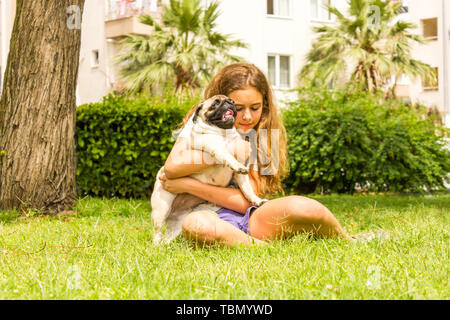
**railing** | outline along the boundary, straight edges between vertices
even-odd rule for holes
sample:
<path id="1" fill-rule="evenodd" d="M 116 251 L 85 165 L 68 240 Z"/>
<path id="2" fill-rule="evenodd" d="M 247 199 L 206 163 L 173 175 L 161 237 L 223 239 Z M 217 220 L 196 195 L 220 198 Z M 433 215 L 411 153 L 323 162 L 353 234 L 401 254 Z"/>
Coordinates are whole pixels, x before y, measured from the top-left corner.
<path id="1" fill-rule="evenodd" d="M 148 14 L 152 15 L 156 14 L 160 11 L 161 7 L 161 0 L 106 0 L 106 15 L 105 20 L 112 20 L 134 16 L 142 14 Z"/>
<path id="2" fill-rule="evenodd" d="M 398 9 L 398 13 L 400 14 L 404 13 L 408 13 L 409 11 L 408 1 L 406 0 L 390 0 L 397 3 L 401 3 L 403 5 Z"/>

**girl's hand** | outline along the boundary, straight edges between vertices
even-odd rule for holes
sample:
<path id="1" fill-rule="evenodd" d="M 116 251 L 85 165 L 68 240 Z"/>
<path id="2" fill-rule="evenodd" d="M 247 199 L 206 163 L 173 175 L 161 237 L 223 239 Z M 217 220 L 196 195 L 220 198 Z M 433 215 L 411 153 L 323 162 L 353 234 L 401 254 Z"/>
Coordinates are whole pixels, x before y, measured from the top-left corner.
<path id="1" fill-rule="evenodd" d="M 162 184 L 162 187 L 167 191 L 174 194 L 187 193 L 188 193 L 189 187 L 188 189 L 189 183 L 189 182 L 194 179 L 189 177 L 184 177 L 173 179 L 169 179 L 164 175 L 166 174 L 162 174 L 159 178 Z"/>

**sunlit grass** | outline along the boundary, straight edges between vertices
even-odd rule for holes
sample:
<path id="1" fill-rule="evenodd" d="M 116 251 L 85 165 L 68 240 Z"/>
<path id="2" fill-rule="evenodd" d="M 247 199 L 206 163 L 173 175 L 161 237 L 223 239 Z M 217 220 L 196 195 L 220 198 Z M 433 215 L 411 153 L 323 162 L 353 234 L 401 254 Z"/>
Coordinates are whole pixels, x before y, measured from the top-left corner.
<path id="1" fill-rule="evenodd" d="M 311 240 L 301 234 L 292 239 L 274 242 L 269 247 L 194 249 L 180 238 L 168 246 L 155 247 L 152 243 L 151 207 L 147 201 L 137 200 L 101 199 L 88 197 L 78 200 L 75 215 L 55 218 L 32 215 L 20 217 L 16 211 L 0 212 L 0 299 L 446 299 L 450 298 L 448 286 L 449 218 L 450 195 L 428 196 L 399 196 L 385 195 L 363 196 L 314 196 L 329 208 L 348 232 L 355 233 L 381 228 L 389 230 L 392 234 L 391 240 L 354 244 L 335 239 Z"/>

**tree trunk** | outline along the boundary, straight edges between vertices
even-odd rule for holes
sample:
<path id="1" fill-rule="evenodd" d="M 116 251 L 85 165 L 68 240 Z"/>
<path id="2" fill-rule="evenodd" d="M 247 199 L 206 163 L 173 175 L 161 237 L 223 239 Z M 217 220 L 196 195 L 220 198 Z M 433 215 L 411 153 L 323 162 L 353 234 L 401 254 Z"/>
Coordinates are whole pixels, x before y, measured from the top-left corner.
<path id="1" fill-rule="evenodd" d="M 75 132 L 76 110 L 76 88 L 81 40 L 81 29 L 69 22 L 74 20 L 70 8 L 78 9 L 78 18 L 80 22 L 85 0 L 17 0 L 16 15 L 12 34 L 3 90 L 0 105 L 0 150 L 6 151 L 0 158 L 0 210 L 15 208 L 19 210 L 36 209 L 43 213 L 53 214 L 70 209 L 74 205 L 77 193 L 76 180 Z"/>

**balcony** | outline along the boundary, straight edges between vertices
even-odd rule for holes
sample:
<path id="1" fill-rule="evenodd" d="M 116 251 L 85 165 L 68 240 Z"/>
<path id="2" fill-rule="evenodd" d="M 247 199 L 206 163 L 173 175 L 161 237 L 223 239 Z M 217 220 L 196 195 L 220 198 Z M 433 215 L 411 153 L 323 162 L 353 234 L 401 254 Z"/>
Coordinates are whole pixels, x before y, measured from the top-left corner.
<path id="1" fill-rule="evenodd" d="M 408 1 L 406 0 L 390 0 L 393 2 L 397 3 L 401 3 L 402 5 L 398 10 L 398 14 L 408 13 L 409 11 Z"/>
<path id="2" fill-rule="evenodd" d="M 162 11 L 161 0 L 106 0 L 105 25 L 105 38 L 119 38 L 129 34 L 148 34 L 152 29 L 151 27 L 140 23 L 139 18 L 140 14 L 148 14 L 157 19 L 159 19 Z"/>

